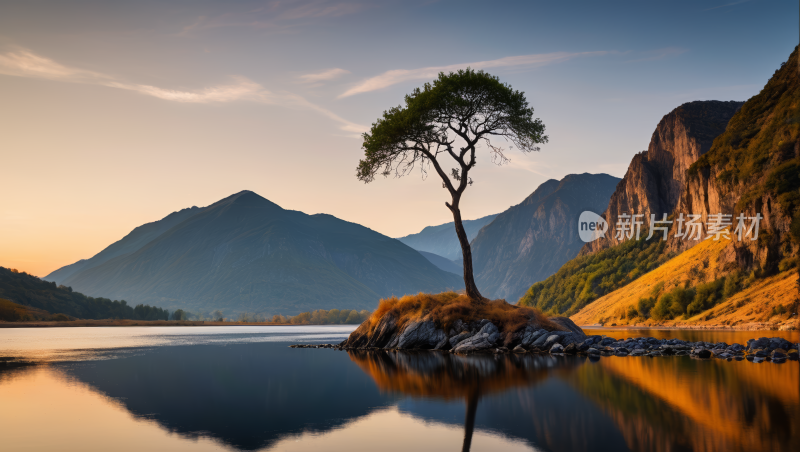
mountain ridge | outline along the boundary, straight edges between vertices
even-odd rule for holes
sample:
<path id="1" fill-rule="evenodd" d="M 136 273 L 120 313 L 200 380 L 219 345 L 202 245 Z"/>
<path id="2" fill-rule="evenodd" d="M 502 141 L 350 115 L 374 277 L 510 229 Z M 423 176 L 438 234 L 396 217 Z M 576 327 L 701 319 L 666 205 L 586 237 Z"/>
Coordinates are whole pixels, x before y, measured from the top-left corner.
<path id="1" fill-rule="evenodd" d="M 351 309 L 373 309 L 380 298 L 422 291 L 439 291 L 461 287 L 461 279 L 436 267 L 416 251 L 398 241 L 363 226 L 325 214 L 308 215 L 302 212 L 285 209 L 251 191 L 243 191 L 187 214 L 177 225 L 166 221 L 158 227 L 166 230 L 133 252 L 112 256 L 100 264 L 85 268 L 62 281 L 82 292 L 155 304 L 173 309 L 196 310 L 224 309 L 228 312 L 255 312 L 275 314 L 291 314 L 318 309 L 344 308 Z"/>

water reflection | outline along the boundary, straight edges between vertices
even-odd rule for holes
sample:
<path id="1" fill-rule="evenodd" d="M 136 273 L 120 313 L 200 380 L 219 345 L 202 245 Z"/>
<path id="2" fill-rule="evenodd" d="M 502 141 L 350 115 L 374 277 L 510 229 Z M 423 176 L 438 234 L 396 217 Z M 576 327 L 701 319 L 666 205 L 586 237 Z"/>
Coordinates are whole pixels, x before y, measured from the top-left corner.
<path id="1" fill-rule="evenodd" d="M 524 357 L 520 355 L 478 355 L 464 356 L 433 352 L 415 352 L 349 351 L 350 358 L 372 377 L 381 390 L 416 397 L 432 397 L 445 400 L 462 399 L 466 406 L 462 452 L 470 451 L 478 404 L 482 397 L 495 393 L 500 393 L 516 387 L 531 386 L 549 377 L 552 371 L 564 376 L 578 364 L 573 358 L 559 362 L 557 357 Z"/>
<path id="2" fill-rule="evenodd" d="M 440 450 L 445 449 L 587 451 L 716 450 L 783 451 L 798 444 L 800 417 L 800 366 L 797 362 L 756 364 L 745 361 L 696 360 L 683 356 L 651 358 L 605 357 L 593 363 L 585 358 L 520 355 L 483 355 L 463 356 L 430 352 L 368 352 L 348 353 L 322 349 L 289 349 L 286 343 L 247 339 L 242 343 L 193 339 L 194 345 L 151 346 L 113 355 L 114 359 L 38 364 L 0 364 L 0 423 L 3 427 L 3 449 L 158 450 L 349 450 Z"/>
<path id="3" fill-rule="evenodd" d="M 669 451 L 674 450 L 777 451 L 790 450 L 799 440 L 795 426 L 800 419 L 800 366 L 795 362 L 784 364 L 755 364 L 744 361 L 698 360 L 687 357 L 640 358 L 626 357 L 605 357 L 594 363 L 579 357 L 492 356 L 488 355 L 464 357 L 449 354 L 362 352 L 349 355 L 385 391 L 423 399 L 464 399 L 466 407 L 464 451 L 468 449 L 476 415 L 487 403 L 492 414 L 482 423 L 478 415 L 478 425 L 524 439 L 532 445 L 553 450 L 602 450 Z M 561 409 L 566 402 L 570 406 L 566 413 Z"/>
<path id="4" fill-rule="evenodd" d="M 341 427 L 352 419 L 366 415 L 377 408 L 389 406 L 397 399 L 380 394 L 362 373 L 343 359 L 344 353 L 318 349 L 296 350 L 287 348 L 285 344 L 246 344 L 229 346 L 211 345 L 164 347 L 118 359 L 58 365 L 66 377 L 76 380 L 120 402 L 137 418 L 154 420 L 169 431 L 187 438 L 212 437 L 240 450 L 254 450 L 269 447 L 282 438 L 307 432 L 320 433 Z"/>

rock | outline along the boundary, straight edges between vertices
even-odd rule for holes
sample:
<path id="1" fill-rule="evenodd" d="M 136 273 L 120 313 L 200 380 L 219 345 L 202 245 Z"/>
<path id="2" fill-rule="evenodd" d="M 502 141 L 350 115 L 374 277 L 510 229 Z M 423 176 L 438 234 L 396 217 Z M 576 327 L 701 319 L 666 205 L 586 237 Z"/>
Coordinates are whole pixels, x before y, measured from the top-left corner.
<path id="1" fill-rule="evenodd" d="M 563 328 L 568 331 L 579 334 L 585 336 L 585 334 L 581 328 L 576 325 L 573 321 L 566 317 L 556 316 L 558 317 L 550 317 L 549 320 L 553 323 Z"/>
<path id="2" fill-rule="evenodd" d="M 766 351 L 759 349 L 754 353 L 756 357 L 760 358 L 764 358 L 768 356 L 768 354 Z"/>
<path id="3" fill-rule="evenodd" d="M 576 344 L 574 342 L 569 344 L 564 348 L 564 349 L 563 353 L 568 354 L 574 354 L 578 352 L 578 348 Z"/>
<path id="4" fill-rule="evenodd" d="M 543 347 L 546 340 L 548 339 L 549 335 L 547 334 L 543 334 L 535 340 L 531 345 L 538 348 L 542 348 Z"/>
<path id="5" fill-rule="evenodd" d="M 399 336 L 398 341 L 397 348 L 402 349 L 430 349 L 435 347 L 441 342 L 446 339 L 446 335 L 441 329 L 437 329 L 433 320 L 420 320 L 418 321 L 410 321 Z"/>
<path id="6" fill-rule="evenodd" d="M 557 334 L 552 334 L 547 337 L 545 341 L 542 345 L 543 348 L 548 350 L 555 344 L 560 342 L 561 336 Z"/>
<path id="7" fill-rule="evenodd" d="M 624 347 L 620 347 L 616 349 L 617 354 L 618 353 L 623 353 L 628 354 L 629 352 L 630 351 L 626 348 Z"/>
<path id="8" fill-rule="evenodd" d="M 710 351 L 706 349 L 700 349 L 694 354 L 700 358 L 710 358 L 712 354 L 711 351 Z"/>
<path id="9" fill-rule="evenodd" d="M 449 341 L 451 348 L 455 347 L 457 344 L 474 335 L 474 333 L 469 331 L 464 331 L 455 336 L 450 338 Z"/>
<path id="10" fill-rule="evenodd" d="M 600 355 L 601 351 L 592 347 L 587 350 L 587 353 L 590 355 Z"/>
<path id="11" fill-rule="evenodd" d="M 434 348 L 434 350 L 449 350 L 451 347 L 449 341 L 447 337 L 444 337 Z"/>
<path id="12" fill-rule="evenodd" d="M 464 353 L 488 349 L 494 346 L 500 337 L 499 331 L 493 323 L 489 322 L 482 323 L 482 327 L 476 334 L 460 342 L 453 348 L 453 352 L 458 353 Z"/>
<path id="13" fill-rule="evenodd" d="M 776 350 L 772 352 L 771 356 L 773 360 L 778 359 L 782 359 L 787 357 L 787 355 L 786 354 L 781 352 L 781 351 Z"/>
<path id="14" fill-rule="evenodd" d="M 646 354 L 646 351 L 642 349 L 634 349 L 631 353 L 630 355 L 633 356 L 641 356 Z"/>
<path id="15" fill-rule="evenodd" d="M 525 353 L 528 351 L 521 345 L 517 345 L 512 351 L 515 353 Z"/>
<path id="16" fill-rule="evenodd" d="M 564 348 L 561 344 L 557 343 L 554 343 L 550 349 L 550 353 L 552 354 L 557 353 L 563 353 L 564 349 Z"/>
<path id="17" fill-rule="evenodd" d="M 526 347 L 528 347 L 532 345 L 536 339 L 537 339 L 548 332 L 543 329 L 537 329 L 531 325 L 527 325 L 520 335 L 520 344 Z"/>

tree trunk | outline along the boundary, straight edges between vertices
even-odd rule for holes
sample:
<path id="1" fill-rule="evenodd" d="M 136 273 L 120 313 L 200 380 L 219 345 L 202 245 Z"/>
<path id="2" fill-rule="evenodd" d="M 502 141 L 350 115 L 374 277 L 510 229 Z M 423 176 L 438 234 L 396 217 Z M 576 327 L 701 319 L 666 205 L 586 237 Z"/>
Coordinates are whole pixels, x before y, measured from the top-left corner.
<path id="1" fill-rule="evenodd" d="M 448 205 L 453 215 L 456 232 L 462 249 L 463 263 L 463 275 L 465 286 L 466 294 L 470 299 L 482 301 L 484 298 L 479 291 L 474 281 L 472 261 L 471 248 L 467 235 L 463 226 L 458 203 L 454 202 L 452 206 Z"/>

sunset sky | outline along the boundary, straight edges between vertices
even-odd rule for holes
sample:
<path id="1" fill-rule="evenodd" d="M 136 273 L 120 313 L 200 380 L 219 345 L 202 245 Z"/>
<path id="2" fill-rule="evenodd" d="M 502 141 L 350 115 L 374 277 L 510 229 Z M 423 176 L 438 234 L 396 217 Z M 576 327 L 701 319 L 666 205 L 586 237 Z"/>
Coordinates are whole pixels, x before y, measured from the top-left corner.
<path id="1" fill-rule="evenodd" d="M 497 213 L 521 201 L 543 181 L 573 173 L 602 172 L 622 177 L 633 154 L 644 150 L 659 119 L 684 102 L 696 100 L 744 100 L 757 93 L 798 43 L 798 2 L 781 0 L 603 1 L 570 2 L 364 1 L 3 1 L 0 5 L 0 148 L 3 195 L 0 199 L 0 265 L 42 276 L 62 266 L 93 255 L 137 226 L 189 206 L 205 206 L 241 190 L 252 190 L 287 209 L 332 214 L 396 238 L 452 219 L 443 203 L 450 198 L 434 177 L 425 181 L 416 173 L 403 179 L 380 179 L 366 186 L 355 178 L 355 168 L 362 153 L 360 135 L 385 110 L 402 102 L 403 95 L 442 72 L 468 67 L 486 70 L 525 93 L 551 138 L 538 154 L 509 153 L 510 164 L 497 168 L 482 154 L 461 208 L 465 219 Z"/>

